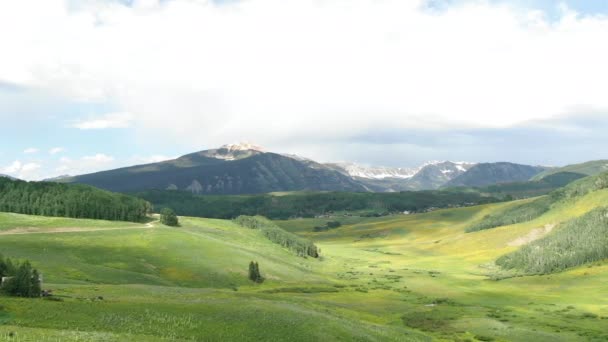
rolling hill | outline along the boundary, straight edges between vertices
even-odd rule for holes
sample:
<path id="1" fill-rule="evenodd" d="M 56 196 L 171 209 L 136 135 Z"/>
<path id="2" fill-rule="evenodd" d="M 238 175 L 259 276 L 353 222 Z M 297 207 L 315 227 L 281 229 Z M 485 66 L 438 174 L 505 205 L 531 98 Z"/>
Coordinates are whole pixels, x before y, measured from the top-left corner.
<path id="1" fill-rule="evenodd" d="M 550 169 L 540 173 L 533 177 L 533 180 L 539 180 L 553 174 L 564 172 L 576 173 L 588 176 L 595 175 L 604 172 L 608 171 L 608 160 L 599 160 L 595 161 L 591 161 L 583 163 L 570 165 L 562 167 Z"/>
<path id="2" fill-rule="evenodd" d="M 517 277 L 508 276 L 496 261 L 564 230 L 577 229 L 578 220 L 571 225 L 561 225 L 579 218 L 588 222 L 586 215 L 596 215 L 592 210 L 608 203 L 608 189 L 594 189 L 571 198 L 532 220 L 467 234 L 466 228 L 488 216 L 499 215 L 509 208 L 531 203 L 537 199 L 435 211 L 430 213 L 369 218 L 345 216 L 276 221 L 285 230 L 313 241 L 320 249 L 320 258 L 304 258 L 269 240 L 259 230 L 242 227 L 232 221 L 181 217 L 181 228 L 170 228 L 154 222 L 148 224 L 57 218 L 0 213 L 0 249 L 5 256 L 29 261 L 44 274 L 44 287 L 53 289 L 53 300 L 2 297 L 0 339 L 31 341 L 57 340 L 66 341 L 98 340 L 161 341 L 213 340 L 266 341 L 286 340 L 295 341 L 341 340 L 368 341 L 583 341 L 608 339 L 605 324 L 608 313 L 608 299 L 603 295 L 608 278 L 608 263 L 604 260 L 569 267 L 561 272 L 542 277 L 516 273 Z M 254 260 L 258 262 L 265 282 L 257 284 L 247 280 L 247 265 Z M 340 226 L 318 232 L 314 229 L 330 221 L 340 221 Z M 598 180 L 578 181 L 588 185 Z"/>

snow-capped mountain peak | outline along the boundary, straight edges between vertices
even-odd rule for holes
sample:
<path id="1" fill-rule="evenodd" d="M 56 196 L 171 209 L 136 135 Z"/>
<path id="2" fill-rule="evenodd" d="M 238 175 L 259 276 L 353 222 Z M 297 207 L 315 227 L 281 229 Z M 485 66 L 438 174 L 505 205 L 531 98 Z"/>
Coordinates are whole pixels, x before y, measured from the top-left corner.
<path id="1" fill-rule="evenodd" d="M 253 144 L 245 142 L 240 142 L 242 143 L 227 144 L 215 149 L 208 150 L 200 152 L 205 156 L 217 159 L 220 159 L 229 161 L 241 159 L 245 158 L 261 153 L 265 152 L 263 148 L 258 145 Z"/>
<path id="2" fill-rule="evenodd" d="M 410 168 L 375 167 L 371 166 L 366 166 L 354 163 L 341 162 L 330 165 L 340 168 L 347 174 L 352 177 L 372 179 L 384 179 L 388 178 L 403 179 L 408 179 L 414 176 L 418 170 Z"/>
<path id="3" fill-rule="evenodd" d="M 265 152 L 264 148 L 258 145 L 246 142 L 238 142 L 240 143 L 227 144 L 220 147 L 220 149 L 226 149 L 231 152 L 236 151 L 246 151 L 251 150 L 261 152 Z"/>

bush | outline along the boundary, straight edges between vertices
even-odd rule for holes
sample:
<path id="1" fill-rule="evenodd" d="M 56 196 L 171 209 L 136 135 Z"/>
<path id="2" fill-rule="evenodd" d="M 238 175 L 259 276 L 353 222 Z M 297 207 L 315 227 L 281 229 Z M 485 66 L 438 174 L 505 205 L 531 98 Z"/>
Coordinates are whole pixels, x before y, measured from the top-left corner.
<path id="1" fill-rule="evenodd" d="M 14 265 L 10 259 L 3 260 L 5 259 L 0 255 L 0 276 L 9 278 L 2 285 L 1 291 L 9 296 L 26 297 L 41 297 L 41 289 L 40 276 L 37 270 L 32 268 L 29 262 L 26 261 L 19 265 Z"/>
<path id="2" fill-rule="evenodd" d="M 161 210 L 160 215 L 160 222 L 165 225 L 170 226 L 178 226 L 179 224 L 178 218 L 174 211 L 169 208 L 165 208 Z"/>

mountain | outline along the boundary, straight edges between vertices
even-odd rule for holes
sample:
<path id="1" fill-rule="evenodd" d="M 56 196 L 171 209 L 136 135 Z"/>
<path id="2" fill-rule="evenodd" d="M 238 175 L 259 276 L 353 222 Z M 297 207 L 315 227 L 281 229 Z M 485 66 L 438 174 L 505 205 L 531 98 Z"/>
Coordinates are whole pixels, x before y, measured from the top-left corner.
<path id="1" fill-rule="evenodd" d="M 343 163 L 329 163 L 325 165 L 335 169 L 353 178 L 374 179 L 408 179 L 414 176 L 420 169 L 404 168 L 378 167 L 372 166 L 366 166 L 354 163 L 341 162 Z"/>
<path id="2" fill-rule="evenodd" d="M 589 176 L 596 175 L 608 171 L 608 160 L 598 160 L 578 164 L 574 164 L 562 167 L 550 169 L 536 175 L 532 180 L 539 180 L 551 175 L 564 172 L 577 173 L 582 175 Z"/>
<path id="3" fill-rule="evenodd" d="M 445 161 L 443 162 L 431 162 L 426 164 L 411 178 L 407 181 L 407 187 L 411 190 L 425 190 L 438 189 L 443 185 L 466 172 L 476 164 L 461 162 L 455 162 Z"/>
<path id="4" fill-rule="evenodd" d="M 368 191 L 365 187 L 348 176 L 313 161 L 267 152 L 257 146 L 249 144 L 232 144 L 209 150 L 188 154 L 173 160 L 130 167 L 61 179 L 59 182 L 82 183 L 113 191 L 130 192 L 154 189 L 185 190 L 197 194 L 250 194 L 271 192 L 308 190 L 315 191 Z"/>
<path id="5" fill-rule="evenodd" d="M 475 165 L 462 174 L 445 183 L 442 187 L 480 187 L 498 184 L 528 181 L 537 174 L 547 170 L 547 167 L 525 165 L 503 162 L 496 163 L 483 163 Z"/>
<path id="6" fill-rule="evenodd" d="M 353 178 L 360 183 L 365 185 L 370 191 L 385 192 L 419 190 L 428 190 L 437 189 L 450 180 L 462 174 L 475 164 L 463 162 L 452 162 L 448 161 L 438 162 L 436 161 L 427 163 L 417 168 L 368 167 L 352 163 L 344 163 L 324 164 L 340 172 Z"/>

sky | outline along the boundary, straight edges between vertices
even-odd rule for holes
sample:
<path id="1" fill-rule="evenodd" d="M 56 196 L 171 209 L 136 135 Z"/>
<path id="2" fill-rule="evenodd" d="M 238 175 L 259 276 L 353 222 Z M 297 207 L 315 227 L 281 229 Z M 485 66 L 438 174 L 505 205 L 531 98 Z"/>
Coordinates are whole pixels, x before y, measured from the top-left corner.
<path id="1" fill-rule="evenodd" d="M 188 153 L 244 140 L 274 152 L 293 153 L 324 162 L 350 161 L 371 165 L 413 167 L 431 159 L 479 162 L 504 161 L 541 165 L 559 165 L 607 158 L 608 98 L 605 85 L 608 78 L 608 2 L 591 0 L 565 1 L 532 0 L 130 0 L 9 0 L 0 2 L 0 123 L 0 173 L 34 181 L 65 174 L 73 175 L 173 158 Z"/>

